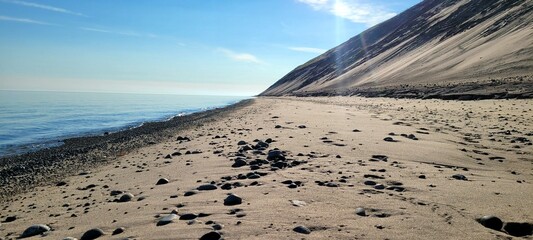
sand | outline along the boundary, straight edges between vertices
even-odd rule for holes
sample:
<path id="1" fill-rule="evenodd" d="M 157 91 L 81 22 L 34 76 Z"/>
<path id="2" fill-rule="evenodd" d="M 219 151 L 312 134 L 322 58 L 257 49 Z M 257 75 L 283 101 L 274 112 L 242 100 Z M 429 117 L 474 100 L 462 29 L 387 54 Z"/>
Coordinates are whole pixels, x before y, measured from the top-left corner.
<path id="1" fill-rule="evenodd" d="M 44 224 L 52 228 L 44 234 L 46 239 L 80 238 L 89 229 L 100 228 L 105 234 L 101 239 L 196 239 L 218 227 L 224 239 L 509 239 L 509 234 L 484 227 L 475 219 L 487 215 L 495 215 L 505 222 L 533 222 L 533 151 L 532 100 L 494 100 L 472 101 L 416 100 L 380 98 L 334 97 L 330 98 L 257 98 L 253 104 L 239 108 L 215 121 L 184 130 L 176 130 L 172 138 L 128 152 L 106 165 L 96 167 L 89 172 L 65 178 L 66 185 L 38 187 L 2 203 L 0 210 L 0 236 L 9 239 L 17 237 L 32 224 Z M 236 179 L 237 175 L 253 172 L 248 165 L 237 168 L 231 167 L 241 147 L 256 145 L 255 139 L 263 141 L 273 139 L 263 151 L 248 150 L 241 153 L 247 164 L 258 158 L 263 163 L 251 179 Z M 292 165 L 275 171 L 266 162 L 268 152 L 276 148 L 282 151 L 287 161 L 279 161 L 279 166 Z M 191 213 L 201 216 L 193 220 L 173 220 L 157 227 L 158 220 L 174 212 L 179 217 Z M 242 198 L 241 204 L 226 207 L 224 200 L 230 192 Z M 214 190 L 197 191 L 193 196 L 183 196 L 187 192 L 210 182 L 218 187 Z M 116 202 L 122 194 L 111 196 L 111 192 L 117 190 L 133 194 L 132 202 Z M 220 189 L 223 183 L 237 183 L 243 185 L 229 190 Z M 298 225 L 310 230 L 309 235 L 292 230 Z M 122 234 L 112 235 L 113 230 L 124 227 Z M 357 207 L 365 210 L 364 216 L 356 215 Z M 468 180 L 458 180 L 451 176 L 461 174 Z M 168 183 L 155 185 L 162 178 L 168 179 Z M 14 221 L 4 222 L 10 216 L 16 216 Z M 285 180 L 291 180 L 298 184 L 288 185 Z M 177 141 L 178 136 L 191 138 Z M 383 186 L 368 185 L 372 181 Z M 389 136 L 394 141 L 383 141 Z"/>

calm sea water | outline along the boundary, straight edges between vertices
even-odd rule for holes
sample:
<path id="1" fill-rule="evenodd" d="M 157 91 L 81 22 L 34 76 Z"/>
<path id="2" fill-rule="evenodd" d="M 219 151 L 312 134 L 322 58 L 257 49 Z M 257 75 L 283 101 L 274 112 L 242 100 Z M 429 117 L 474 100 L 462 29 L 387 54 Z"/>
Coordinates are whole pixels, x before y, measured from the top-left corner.
<path id="1" fill-rule="evenodd" d="M 60 140 L 71 137 L 101 134 L 107 131 L 111 132 L 138 126 L 144 122 L 164 120 L 180 114 L 186 114 L 224 106 L 243 100 L 247 97 L 163 95 L 95 93 L 39 92 L 11 91 L 0 91 L 0 156 L 19 154 L 61 144 Z"/>

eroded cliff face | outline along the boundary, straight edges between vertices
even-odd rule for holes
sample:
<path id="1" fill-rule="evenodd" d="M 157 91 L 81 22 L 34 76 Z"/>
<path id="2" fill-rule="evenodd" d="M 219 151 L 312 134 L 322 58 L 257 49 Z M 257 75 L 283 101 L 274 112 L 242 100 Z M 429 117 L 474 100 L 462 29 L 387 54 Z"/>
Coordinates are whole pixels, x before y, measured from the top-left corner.
<path id="1" fill-rule="evenodd" d="M 478 88 L 485 88 L 499 82 L 512 88 L 517 83 L 524 83 L 521 88 L 512 91 L 530 91 L 532 87 L 526 89 L 533 73 L 533 0 L 425 0 L 393 18 L 367 30 L 342 44 L 296 68 L 266 90 L 260 95 L 343 95 L 369 92 L 373 89 L 395 89 L 399 91 L 410 89 L 435 89 L 444 88 L 455 89 L 459 92 L 466 90 L 460 85 L 480 83 Z"/>

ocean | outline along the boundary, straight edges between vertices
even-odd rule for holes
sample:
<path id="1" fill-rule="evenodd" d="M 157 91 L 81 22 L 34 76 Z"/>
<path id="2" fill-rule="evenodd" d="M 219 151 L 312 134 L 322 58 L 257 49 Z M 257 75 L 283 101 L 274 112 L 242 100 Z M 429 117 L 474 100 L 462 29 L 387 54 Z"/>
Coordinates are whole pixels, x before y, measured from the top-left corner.
<path id="1" fill-rule="evenodd" d="M 0 157 L 34 151 L 44 148 L 62 145 L 61 140 L 72 137 L 98 135 L 108 132 L 112 132 L 139 126 L 145 122 L 166 120 L 174 116 L 192 113 L 229 105 L 250 97 L 165 95 L 147 94 L 84 93 L 60 92 L 0 91 Z"/>

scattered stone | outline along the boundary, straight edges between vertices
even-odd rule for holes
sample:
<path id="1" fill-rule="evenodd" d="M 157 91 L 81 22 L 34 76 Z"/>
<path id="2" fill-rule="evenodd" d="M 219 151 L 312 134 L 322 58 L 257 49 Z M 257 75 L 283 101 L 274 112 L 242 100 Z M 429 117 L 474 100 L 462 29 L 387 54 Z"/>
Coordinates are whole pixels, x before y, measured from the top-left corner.
<path id="1" fill-rule="evenodd" d="M 63 181 L 61 181 L 57 183 L 56 186 L 63 186 L 67 185 L 67 182 Z"/>
<path id="2" fill-rule="evenodd" d="M 267 156 L 267 160 L 286 160 L 285 156 L 284 155 L 281 151 L 277 150 L 272 150 L 270 151 L 269 151 Z"/>
<path id="3" fill-rule="evenodd" d="M 112 196 L 116 196 L 121 194 L 125 192 L 118 190 L 111 190 L 110 195 Z"/>
<path id="4" fill-rule="evenodd" d="M 307 203 L 305 201 L 295 200 L 291 200 L 289 201 L 293 204 L 291 205 L 298 207 L 302 207 L 306 205 Z"/>
<path id="5" fill-rule="evenodd" d="M 126 193 L 122 195 L 118 201 L 121 202 L 127 202 L 132 201 L 132 200 L 134 197 L 134 195 L 130 193 Z"/>
<path id="6" fill-rule="evenodd" d="M 387 142 L 396 142 L 396 140 L 395 140 L 391 137 L 385 137 L 383 140 Z"/>
<path id="7" fill-rule="evenodd" d="M 198 193 L 198 191 L 194 190 L 189 190 L 191 191 L 186 191 L 184 194 L 185 197 L 194 195 Z"/>
<path id="8" fill-rule="evenodd" d="M 265 149 L 269 147 L 269 144 L 265 142 L 261 141 L 258 141 L 255 146 L 255 149 L 259 149 L 263 148 Z"/>
<path id="9" fill-rule="evenodd" d="M 161 226 L 166 225 L 173 222 L 174 220 L 178 218 L 178 215 L 174 214 L 170 214 L 165 216 L 161 218 L 160 218 L 156 225 L 157 226 Z"/>
<path id="10" fill-rule="evenodd" d="M 308 228 L 304 226 L 298 226 L 296 227 L 292 230 L 298 233 L 305 234 L 310 234 L 311 232 L 312 231 Z"/>
<path id="11" fill-rule="evenodd" d="M 486 227 L 491 229 L 500 231 L 503 225 L 503 222 L 499 218 L 495 216 L 487 215 L 488 216 L 484 216 L 476 220 L 480 223 L 480 224 Z"/>
<path id="12" fill-rule="evenodd" d="M 529 223 L 509 222 L 508 221 L 503 228 L 508 234 L 513 236 L 520 237 L 531 235 L 532 235 L 533 231 L 533 225 Z"/>
<path id="13" fill-rule="evenodd" d="M 3 221 L 6 223 L 15 221 L 17 219 L 16 216 L 9 216 Z"/>
<path id="14" fill-rule="evenodd" d="M 161 178 L 157 181 L 156 185 L 163 185 L 169 183 L 169 180 L 165 178 Z"/>
<path id="15" fill-rule="evenodd" d="M 101 229 L 97 228 L 93 228 L 85 232 L 80 239 L 81 240 L 91 240 L 96 239 L 104 235 L 105 234 Z"/>
<path id="16" fill-rule="evenodd" d="M 303 129 L 307 128 L 306 127 L 305 125 L 299 125 L 298 128 Z"/>
<path id="17" fill-rule="evenodd" d="M 203 235 L 200 239 L 201 240 L 217 240 L 222 239 L 222 236 L 220 235 L 221 234 L 215 231 L 213 231 Z"/>
<path id="18" fill-rule="evenodd" d="M 178 136 L 176 140 L 179 141 L 190 141 L 190 139 L 191 138 L 187 137 Z"/>
<path id="19" fill-rule="evenodd" d="M 225 190 L 229 190 L 232 189 L 232 184 L 228 183 L 226 183 L 222 185 L 221 188 L 221 189 Z"/>
<path id="20" fill-rule="evenodd" d="M 234 164 L 232 166 L 233 168 L 237 168 L 247 165 L 247 162 L 241 158 L 237 158 L 236 160 L 235 158 Z"/>
<path id="21" fill-rule="evenodd" d="M 215 224 L 211 227 L 215 230 L 221 230 L 223 227 L 223 225 L 221 224 Z"/>
<path id="22" fill-rule="evenodd" d="M 376 184 L 374 187 L 374 189 L 381 190 L 385 189 L 385 186 L 381 184 Z"/>
<path id="23" fill-rule="evenodd" d="M 365 181 L 364 182 L 365 185 L 373 186 L 377 184 L 375 181 L 369 180 L 367 180 Z"/>
<path id="24" fill-rule="evenodd" d="M 246 145 L 247 143 L 248 142 L 242 140 L 238 142 L 237 145 Z"/>
<path id="25" fill-rule="evenodd" d="M 467 177 L 461 174 L 456 174 L 452 175 L 452 179 L 453 178 L 457 180 L 461 180 L 466 181 L 468 180 Z"/>
<path id="26" fill-rule="evenodd" d="M 45 233 L 51 230 L 47 225 L 41 224 L 37 224 L 29 227 L 20 235 L 20 238 L 25 238 L 41 234 Z"/>
<path id="27" fill-rule="evenodd" d="M 175 156 L 181 156 L 182 154 L 178 151 L 175 152 L 170 155 Z"/>
<path id="28" fill-rule="evenodd" d="M 426 179 L 426 176 L 424 175 L 419 175 L 418 178 L 422 179 Z"/>
<path id="29" fill-rule="evenodd" d="M 365 209 L 360 207 L 355 209 L 355 214 L 361 216 L 367 216 L 366 213 Z"/>
<path id="30" fill-rule="evenodd" d="M 124 227 L 120 227 L 116 229 L 112 232 L 112 235 L 115 235 L 123 233 L 125 230 L 125 228 Z"/>
<path id="31" fill-rule="evenodd" d="M 197 218 L 198 216 L 198 215 L 191 213 L 187 213 L 189 214 L 184 214 L 180 216 L 179 220 L 192 220 Z"/>
<path id="32" fill-rule="evenodd" d="M 228 197 L 227 196 L 225 200 L 224 198 L 224 205 L 229 206 L 238 205 L 242 203 L 242 198 L 234 194 L 229 194 Z"/>
<path id="33" fill-rule="evenodd" d="M 202 185 L 198 187 L 197 186 L 197 190 L 203 191 L 210 190 L 216 190 L 217 188 L 217 186 L 213 184 L 204 184 L 206 185 Z"/>

